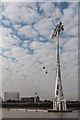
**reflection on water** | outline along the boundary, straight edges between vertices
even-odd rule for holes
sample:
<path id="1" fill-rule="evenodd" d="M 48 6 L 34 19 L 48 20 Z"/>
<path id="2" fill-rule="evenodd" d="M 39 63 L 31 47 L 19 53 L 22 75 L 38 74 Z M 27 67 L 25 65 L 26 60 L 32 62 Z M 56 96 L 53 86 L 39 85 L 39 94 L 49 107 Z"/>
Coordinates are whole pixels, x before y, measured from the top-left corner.
<path id="1" fill-rule="evenodd" d="M 5 118 L 78 118 L 78 111 L 69 112 L 65 112 L 61 113 L 62 112 L 55 113 L 57 112 L 53 113 L 47 112 L 47 110 L 31 110 L 27 109 L 29 110 L 23 109 L 3 109 L 2 112 L 2 117 Z"/>

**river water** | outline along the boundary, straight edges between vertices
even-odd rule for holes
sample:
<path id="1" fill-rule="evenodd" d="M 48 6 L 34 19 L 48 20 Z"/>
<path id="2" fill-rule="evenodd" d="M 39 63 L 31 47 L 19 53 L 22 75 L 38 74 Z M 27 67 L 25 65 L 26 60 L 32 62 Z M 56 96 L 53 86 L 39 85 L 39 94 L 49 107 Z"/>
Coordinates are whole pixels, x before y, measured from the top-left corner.
<path id="1" fill-rule="evenodd" d="M 37 113 L 36 110 L 31 110 L 27 109 L 29 110 L 23 109 L 2 109 L 2 118 L 78 118 L 79 116 L 80 111 L 74 110 L 76 111 L 70 112 L 65 112 L 61 113 L 63 112 L 59 112 L 55 113 L 57 112 L 53 113 L 54 112 L 50 113 L 52 112 L 47 112 L 47 110 L 37 110 Z"/>

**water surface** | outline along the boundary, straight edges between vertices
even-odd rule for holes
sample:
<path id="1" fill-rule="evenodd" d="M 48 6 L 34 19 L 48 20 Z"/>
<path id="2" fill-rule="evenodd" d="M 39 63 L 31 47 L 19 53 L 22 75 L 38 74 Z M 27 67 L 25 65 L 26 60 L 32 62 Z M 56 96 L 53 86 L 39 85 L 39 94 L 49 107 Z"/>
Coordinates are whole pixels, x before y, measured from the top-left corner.
<path id="1" fill-rule="evenodd" d="M 37 113 L 36 110 L 32 110 L 20 109 L 3 109 L 2 112 L 2 118 L 78 118 L 78 113 L 80 113 L 80 111 L 66 112 L 62 112 L 64 113 L 61 112 L 59 112 L 55 113 L 57 112 L 53 113 L 47 112 L 47 110 L 37 110 Z"/>

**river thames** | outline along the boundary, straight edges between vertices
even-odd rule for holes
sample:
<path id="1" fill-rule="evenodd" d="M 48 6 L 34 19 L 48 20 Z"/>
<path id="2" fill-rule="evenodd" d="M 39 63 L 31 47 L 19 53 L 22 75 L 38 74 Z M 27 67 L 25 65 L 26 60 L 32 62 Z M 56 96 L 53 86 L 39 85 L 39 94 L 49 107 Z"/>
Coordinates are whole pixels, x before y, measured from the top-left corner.
<path id="1" fill-rule="evenodd" d="M 57 112 L 52 113 L 54 112 L 47 112 L 47 110 L 36 110 L 38 111 L 34 110 L 31 110 L 27 109 L 29 110 L 23 109 L 2 109 L 2 118 L 78 118 L 79 116 L 80 110 L 75 110 L 72 112 L 62 112 L 64 113 L 60 112 L 55 113 Z"/>

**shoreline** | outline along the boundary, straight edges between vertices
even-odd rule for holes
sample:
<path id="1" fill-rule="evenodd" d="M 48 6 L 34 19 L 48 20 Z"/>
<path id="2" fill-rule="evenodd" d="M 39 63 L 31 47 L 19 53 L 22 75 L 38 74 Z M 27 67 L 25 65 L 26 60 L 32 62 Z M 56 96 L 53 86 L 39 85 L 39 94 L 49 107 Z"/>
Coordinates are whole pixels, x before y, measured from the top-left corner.
<path id="1" fill-rule="evenodd" d="M 53 108 L 53 104 L 51 103 L 36 103 L 38 104 L 30 103 L 2 103 L 1 106 L 1 108 L 8 109 L 37 109 L 38 111 L 38 109 L 42 110 L 46 110 L 51 109 Z M 67 109 L 70 110 L 68 109 L 75 110 L 80 110 L 80 104 L 67 104 Z"/>

